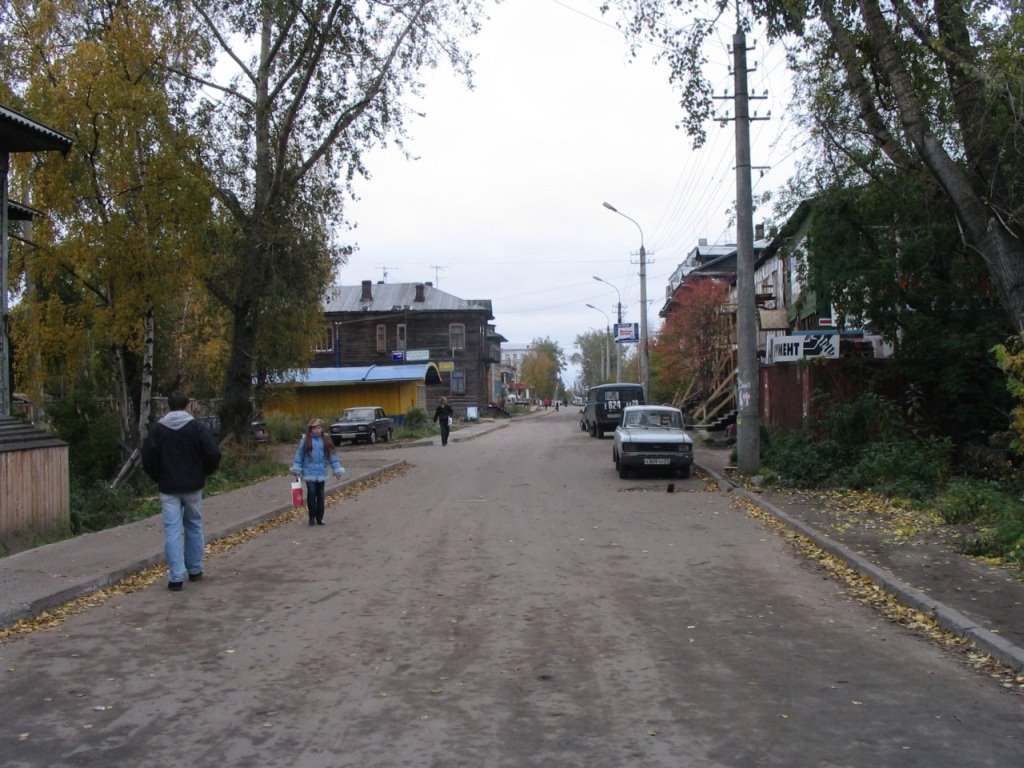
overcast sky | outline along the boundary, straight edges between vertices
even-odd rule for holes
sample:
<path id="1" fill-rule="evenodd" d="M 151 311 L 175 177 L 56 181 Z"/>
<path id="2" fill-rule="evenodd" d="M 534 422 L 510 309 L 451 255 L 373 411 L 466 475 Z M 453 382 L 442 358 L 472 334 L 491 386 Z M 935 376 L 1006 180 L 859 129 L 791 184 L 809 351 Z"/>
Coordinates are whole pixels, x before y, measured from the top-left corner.
<path id="1" fill-rule="evenodd" d="M 446 68 L 429 74 L 422 102 L 414 105 L 427 114 L 409 122 L 411 161 L 392 149 L 373 153 L 367 159 L 373 178 L 358 185 L 359 200 L 349 209 L 357 251 L 340 273 L 339 282 L 350 286 L 366 279 L 392 283 L 428 281 L 463 299 L 492 299 L 496 330 L 514 344 L 549 337 L 571 356 L 576 335 L 614 323 L 619 289 L 626 322 L 640 322 L 639 252 L 641 229 L 647 253 L 648 322 L 653 336 L 669 276 L 702 237 L 710 243 L 735 243 L 735 228 L 729 222 L 735 198 L 734 126 L 708 125 L 708 143 L 699 151 L 676 125 L 682 114 L 664 66 L 653 64 L 654 49 L 630 61 L 623 36 L 590 0 L 508 0 L 491 8 L 482 33 L 468 44 L 478 55 L 472 92 Z M 751 94 L 768 91 L 768 99 L 753 102 L 750 109 L 773 119 L 752 122 L 752 165 L 771 168 L 754 174 L 754 193 L 778 189 L 789 178 L 797 150 L 793 127 L 784 118 L 789 97 L 782 49 L 768 49 L 761 39 L 749 54 Z M 733 29 L 726 27 L 706 66 L 717 95 L 733 92 L 729 49 Z M 640 227 L 602 207 L 605 200 L 635 220 Z M 732 111 L 731 101 L 720 101 L 722 111 Z M 568 371 L 564 378 L 571 387 L 575 371 Z M 593 280 L 595 274 L 615 287 Z"/>

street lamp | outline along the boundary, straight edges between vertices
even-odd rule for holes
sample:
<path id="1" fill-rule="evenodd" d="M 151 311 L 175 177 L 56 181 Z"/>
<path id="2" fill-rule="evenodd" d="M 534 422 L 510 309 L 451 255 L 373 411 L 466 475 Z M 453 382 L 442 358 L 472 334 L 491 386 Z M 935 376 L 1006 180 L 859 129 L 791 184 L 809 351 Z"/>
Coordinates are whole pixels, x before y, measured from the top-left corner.
<path id="1" fill-rule="evenodd" d="M 598 276 L 593 276 L 594 280 L 601 282 L 613 288 L 616 292 L 618 297 L 617 310 L 617 323 L 621 326 L 622 320 L 622 307 L 621 294 L 616 286 Z M 616 383 L 621 382 L 621 350 L 616 338 L 615 342 L 616 356 Z"/>
<path id="2" fill-rule="evenodd" d="M 599 312 L 605 316 L 606 322 L 605 352 L 604 367 L 604 376 L 606 380 L 609 376 L 610 360 L 609 344 L 610 330 L 610 319 L 605 311 L 593 305 L 588 303 L 586 306 Z"/>
<path id="3" fill-rule="evenodd" d="M 646 292 L 646 254 L 642 229 L 637 221 L 617 209 L 608 202 L 604 202 L 603 206 L 613 212 L 627 219 L 636 225 L 639 232 L 641 241 L 639 253 L 640 262 L 640 288 L 641 292 L 640 301 L 641 318 L 640 329 L 640 354 L 641 384 L 643 388 L 645 399 L 649 399 L 649 365 L 648 342 L 647 307 Z"/>

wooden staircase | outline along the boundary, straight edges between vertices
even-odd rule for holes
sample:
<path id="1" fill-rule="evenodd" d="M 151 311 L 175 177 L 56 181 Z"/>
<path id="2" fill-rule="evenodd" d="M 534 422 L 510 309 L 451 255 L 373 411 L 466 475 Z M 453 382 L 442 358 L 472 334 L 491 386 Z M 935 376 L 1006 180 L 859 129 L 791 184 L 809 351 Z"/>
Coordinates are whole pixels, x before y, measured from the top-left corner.
<path id="1" fill-rule="evenodd" d="M 737 412 L 735 393 L 735 384 L 737 376 L 737 371 L 735 367 L 728 365 L 728 372 L 721 370 L 726 366 L 722 365 L 719 370 L 722 375 L 719 379 L 719 383 L 703 402 L 698 403 L 694 408 L 688 409 L 694 421 L 694 428 L 709 431 L 721 431 L 735 423 Z M 728 364 L 732 362 L 726 358 L 724 362 Z"/>

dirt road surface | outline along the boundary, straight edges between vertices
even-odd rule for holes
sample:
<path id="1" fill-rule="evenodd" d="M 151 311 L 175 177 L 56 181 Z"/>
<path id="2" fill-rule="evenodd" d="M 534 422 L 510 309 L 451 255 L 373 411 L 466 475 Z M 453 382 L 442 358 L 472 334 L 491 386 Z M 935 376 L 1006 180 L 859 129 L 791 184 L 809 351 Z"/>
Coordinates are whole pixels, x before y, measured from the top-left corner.
<path id="1" fill-rule="evenodd" d="M 399 450 L 410 465 L 406 473 L 327 510 L 327 526 L 310 528 L 302 518 L 207 560 L 205 579 L 172 594 L 162 584 L 114 598 L 61 624 L 1 645 L 0 766 L 133 766 L 516 767 L 920 766 L 1024 766 L 1024 700 L 853 600 L 793 552 L 784 540 L 701 479 L 618 478 L 611 459 L 611 439 L 595 440 L 579 430 L 575 408 L 513 424 L 473 441 Z"/>

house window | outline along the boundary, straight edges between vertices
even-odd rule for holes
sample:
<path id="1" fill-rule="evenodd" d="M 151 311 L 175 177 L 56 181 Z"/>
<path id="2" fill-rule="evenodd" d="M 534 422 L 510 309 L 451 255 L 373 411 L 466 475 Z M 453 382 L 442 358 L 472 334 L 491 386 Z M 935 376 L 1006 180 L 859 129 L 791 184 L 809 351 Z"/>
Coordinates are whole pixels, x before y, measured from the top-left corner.
<path id="1" fill-rule="evenodd" d="M 465 350 L 465 325 L 460 323 L 456 324 L 454 323 L 449 325 L 450 348 L 453 350 Z"/>
<path id="2" fill-rule="evenodd" d="M 466 379 L 465 370 L 461 369 L 451 371 L 451 394 L 465 394 L 466 390 Z"/>
<path id="3" fill-rule="evenodd" d="M 322 328 L 314 344 L 314 351 L 319 353 L 322 352 L 330 352 L 335 348 L 333 343 L 334 339 L 333 328 L 329 325 Z"/>
<path id="4" fill-rule="evenodd" d="M 383 323 L 376 326 L 376 350 L 379 354 L 387 351 L 386 338 L 386 327 Z"/>
<path id="5" fill-rule="evenodd" d="M 396 329 L 397 331 L 397 344 L 396 349 L 400 350 L 404 350 L 407 348 L 406 343 L 406 324 L 398 324 Z"/>

